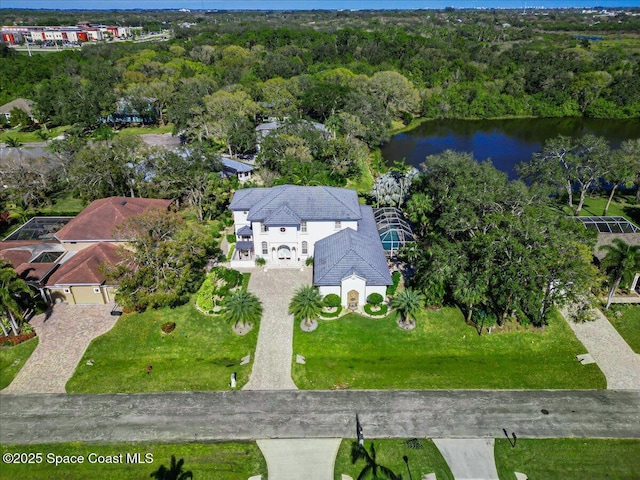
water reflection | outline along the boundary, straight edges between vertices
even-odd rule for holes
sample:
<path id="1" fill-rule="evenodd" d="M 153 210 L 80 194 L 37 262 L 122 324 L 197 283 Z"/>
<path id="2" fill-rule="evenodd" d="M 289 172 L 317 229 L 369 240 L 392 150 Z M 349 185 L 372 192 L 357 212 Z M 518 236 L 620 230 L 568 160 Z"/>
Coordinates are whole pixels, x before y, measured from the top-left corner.
<path id="1" fill-rule="evenodd" d="M 426 122 L 410 132 L 396 135 L 382 147 L 382 155 L 390 166 L 396 160 L 406 159 L 407 163 L 418 167 L 428 155 L 437 154 L 449 149 L 471 153 L 480 161 L 491 159 L 496 168 L 507 173 L 511 179 L 516 178 L 514 167 L 520 162 L 530 160 L 532 153 L 540 151 L 545 141 L 558 135 L 577 137 L 590 133 L 604 137 L 609 141 L 612 148 L 618 148 L 621 142 L 627 139 L 640 138 L 640 119 L 620 120 L 587 119 L 579 118 L 553 118 L 546 119 L 472 120 L 442 120 Z"/>

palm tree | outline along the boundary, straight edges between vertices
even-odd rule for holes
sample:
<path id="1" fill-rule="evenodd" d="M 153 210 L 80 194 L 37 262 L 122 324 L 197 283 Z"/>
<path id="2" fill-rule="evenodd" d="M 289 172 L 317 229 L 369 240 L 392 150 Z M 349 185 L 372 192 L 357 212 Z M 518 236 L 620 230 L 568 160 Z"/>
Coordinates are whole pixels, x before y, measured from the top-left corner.
<path id="1" fill-rule="evenodd" d="M 19 148 L 23 145 L 21 141 L 16 137 L 11 137 L 7 136 L 5 140 L 5 142 L 9 148 Z"/>
<path id="2" fill-rule="evenodd" d="M 459 274 L 456 279 L 453 291 L 453 296 L 456 301 L 466 307 L 467 311 L 467 323 L 471 323 L 474 307 L 486 300 L 487 288 L 485 279 L 472 272 Z M 481 334 L 482 327 L 480 327 L 479 334 Z"/>
<path id="3" fill-rule="evenodd" d="M 410 288 L 408 288 L 397 293 L 393 298 L 391 302 L 392 306 L 398 310 L 402 316 L 403 322 L 402 320 L 403 325 L 407 326 L 411 324 L 412 320 L 422 308 L 425 301 L 425 296 L 421 293 Z"/>
<path id="4" fill-rule="evenodd" d="M 306 285 L 299 288 L 295 293 L 289 305 L 289 313 L 294 315 L 295 319 L 305 319 L 305 326 L 311 326 L 311 320 L 318 316 L 322 309 L 323 308 L 322 297 L 317 288 L 311 285 Z"/>
<path id="5" fill-rule="evenodd" d="M 605 245 L 600 248 L 607 252 L 601 263 L 602 268 L 609 272 L 613 281 L 612 286 L 610 290 L 605 308 L 608 309 L 616 290 L 623 279 L 630 284 L 634 274 L 640 271 L 640 246 L 634 245 L 630 245 L 619 239 L 614 239 L 611 245 Z"/>
<path id="6" fill-rule="evenodd" d="M 3 259 L 0 263 L 0 312 L 4 312 L 8 316 L 11 327 L 15 335 L 19 335 L 19 325 L 23 320 L 23 309 L 18 300 L 22 294 L 32 294 L 31 290 L 24 280 L 19 277 L 11 265 Z M 1 321 L 0 323 L 4 334 L 8 333 Z"/>
<path id="7" fill-rule="evenodd" d="M 224 299 L 222 303 L 223 312 L 226 317 L 236 330 L 240 326 L 245 327 L 259 321 L 262 315 L 262 306 L 260 301 L 257 296 L 252 293 L 245 290 L 237 290 Z"/>
<path id="8" fill-rule="evenodd" d="M 157 471 L 153 472 L 150 476 L 156 480 L 183 480 L 192 479 L 193 475 L 191 471 L 183 471 L 184 459 L 180 459 L 177 463 L 174 455 L 171 455 L 171 462 L 169 470 L 163 465 L 160 466 Z"/>
<path id="9" fill-rule="evenodd" d="M 359 460 L 364 460 L 366 463 L 356 480 L 362 480 L 366 478 L 394 480 L 402 480 L 402 475 L 396 474 L 390 469 L 377 463 L 376 452 L 374 444 L 372 443 L 369 452 L 362 446 L 355 441 L 352 445 L 351 456 L 352 464 L 355 464 Z"/>

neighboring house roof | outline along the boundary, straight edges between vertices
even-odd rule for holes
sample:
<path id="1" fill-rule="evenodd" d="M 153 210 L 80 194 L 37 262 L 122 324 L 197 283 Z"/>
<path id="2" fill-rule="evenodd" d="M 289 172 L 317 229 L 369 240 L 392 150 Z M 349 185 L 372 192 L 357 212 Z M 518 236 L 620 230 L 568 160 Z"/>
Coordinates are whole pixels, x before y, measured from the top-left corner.
<path id="1" fill-rule="evenodd" d="M 0 258 L 7 260 L 13 267 L 19 277 L 28 282 L 40 283 L 46 279 L 56 266 L 59 258 L 63 255 L 65 251 L 62 245 L 58 243 L 51 243 L 19 241 L 6 241 L 0 243 Z"/>
<path id="2" fill-rule="evenodd" d="M 392 281 L 387 264 L 385 254 L 377 230 L 371 207 L 362 205 L 362 218 L 359 222 L 358 231 L 348 228 L 316 242 L 314 249 L 314 262 L 313 283 L 317 286 L 330 286 L 339 285 L 343 279 L 353 274 L 365 279 L 368 285 L 391 285 Z"/>
<path id="3" fill-rule="evenodd" d="M 17 108 L 23 111 L 31 117 L 32 115 L 32 110 L 34 103 L 32 100 L 21 98 L 19 98 L 0 106 L 0 114 L 6 114 L 10 113 L 12 109 Z"/>
<path id="4" fill-rule="evenodd" d="M 231 172 L 236 173 L 244 173 L 253 171 L 254 167 L 245 163 L 228 158 L 223 156 L 220 160 L 225 170 L 233 171 Z"/>
<path id="5" fill-rule="evenodd" d="M 108 197 L 93 202 L 54 235 L 57 239 L 64 242 L 77 241 L 123 241 L 128 240 L 123 238 L 115 238 L 115 229 L 127 219 L 140 214 L 152 208 L 162 209 L 166 210 L 171 204 L 173 200 L 121 197 Z"/>
<path id="6" fill-rule="evenodd" d="M 104 284 L 106 277 L 102 270 L 102 265 L 112 265 L 116 264 L 122 260 L 121 256 L 118 251 L 119 247 L 109 243 L 100 242 L 78 252 L 71 256 L 63 263 L 59 267 L 51 276 L 46 283 L 48 287 L 58 286 L 79 285 L 100 285 Z"/>
<path id="7" fill-rule="evenodd" d="M 259 124 L 255 129 L 259 136 L 258 138 L 267 136 L 271 131 L 278 129 L 287 124 L 284 121 L 276 120 L 273 121 L 267 122 Z M 327 128 L 322 124 L 317 122 L 305 120 L 299 120 L 298 125 L 313 127 L 316 130 L 324 132 L 328 132 Z"/>
<path id="8" fill-rule="evenodd" d="M 300 186 L 284 185 L 270 188 L 255 188 L 239 190 L 234 195 L 229 208 L 234 211 L 249 211 L 247 219 L 251 221 L 267 221 L 272 222 L 279 215 L 287 216 L 289 222 L 296 216 L 305 221 L 337 221 L 360 220 L 362 216 L 356 191 L 341 188 L 318 186 Z M 287 207 L 286 211 L 283 207 Z"/>

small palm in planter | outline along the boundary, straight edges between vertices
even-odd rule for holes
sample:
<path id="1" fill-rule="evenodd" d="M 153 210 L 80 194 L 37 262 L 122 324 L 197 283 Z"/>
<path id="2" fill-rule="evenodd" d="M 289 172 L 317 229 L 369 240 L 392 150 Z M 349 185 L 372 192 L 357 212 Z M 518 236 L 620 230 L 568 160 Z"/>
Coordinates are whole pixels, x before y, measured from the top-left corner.
<path id="1" fill-rule="evenodd" d="M 323 306 L 322 297 L 317 288 L 310 285 L 306 285 L 299 288 L 295 293 L 289 305 L 289 313 L 294 315 L 295 319 L 303 319 L 303 330 L 311 331 L 318 327 L 316 318 L 322 310 Z"/>
<path id="2" fill-rule="evenodd" d="M 232 323 L 234 332 L 241 335 L 248 333 L 252 328 L 254 323 L 256 323 L 261 319 L 262 313 L 262 306 L 260 301 L 257 296 L 250 292 L 243 290 L 236 290 L 223 300 L 222 307 L 224 314 L 228 321 Z"/>
<path id="3" fill-rule="evenodd" d="M 414 318 L 421 309 L 422 309 L 425 299 L 424 295 L 414 290 L 408 288 L 397 293 L 392 300 L 392 306 L 397 309 L 400 314 L 401 319 L 398 325 L 402 328 L 408 330 L 415 328 L 415 322 Z"/>

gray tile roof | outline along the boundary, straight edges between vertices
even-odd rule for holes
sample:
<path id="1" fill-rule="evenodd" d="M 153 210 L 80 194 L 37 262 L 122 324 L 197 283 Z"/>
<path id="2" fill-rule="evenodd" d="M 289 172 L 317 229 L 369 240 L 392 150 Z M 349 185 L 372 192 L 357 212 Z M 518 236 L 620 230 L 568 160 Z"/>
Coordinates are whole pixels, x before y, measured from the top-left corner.
<path id="1" fill-rule="evenodd" d="M 268 218 L 270 223 L 277 218 L 274 214 L 286 216 L 288 221 L 297 216 L 299 220 L 310 221 L 346 221 L 360 220 L 362 215 L 356 192 L 352 190 L 340 188 L 319 186 L 308 187 L 300 186 L 284 185 L 270 188 L 255 188 L 238 190 L 234 195 L 229 207 L 232 211 L 249 211 L 248 220 L 265 222 Z M 287 206 L 287 210 L 282 209 Z"/>
<path id="2" fill-rule="evenodd" d="M 316 242 L 314 249 L 314 266 L 313 283 L 317 286 L 325 286 L 340 285 L 342 279 L 354 273 L 365 279 L 368 285 L 391 285 L 392 281 L 388 268 L 384 251 L 376 228 L 372 210 L 370 206 L 362 206 L 362 219 L 358 224 L 359 232 L 348 228 Z"/>
<path id="3" fill-rule="evenodd" d="M 253 235 L 253 231 L 251 227 L 247 226 L 243 226 L 237 231 L 237 235 L 244 236 L 251 236 Z"/>
<path id="4" fill-rule="evenodd" d="M 272 213 L 269 217 L 264 220 L 264 224 L 268 226 L 289 225 L 299 225 L 302 219 L 290 208 L 286 205 L 283 205 L 277 210 Z"/>
<path id="5" fill-rule="evenodd" d="M 249 172 L 253 171 L 254 167 L 250 165 L 223 156 L 220 160 L 225 170 L 229 170 L 235 173 L 240 173 Z"/>

